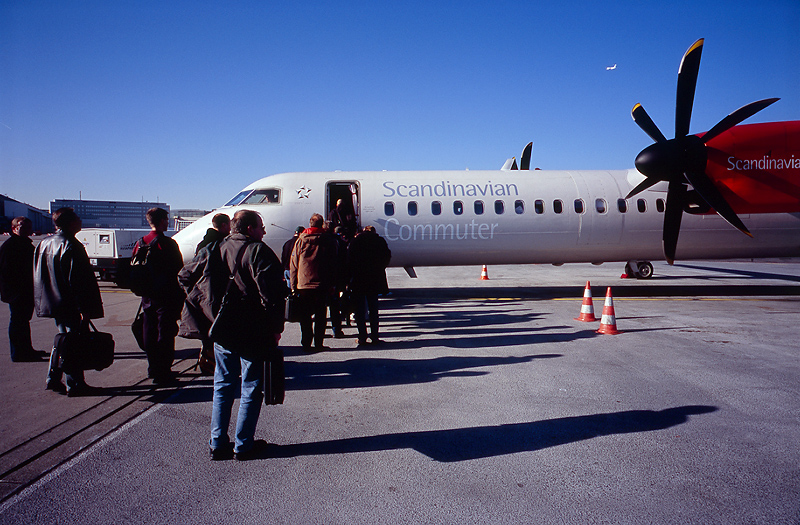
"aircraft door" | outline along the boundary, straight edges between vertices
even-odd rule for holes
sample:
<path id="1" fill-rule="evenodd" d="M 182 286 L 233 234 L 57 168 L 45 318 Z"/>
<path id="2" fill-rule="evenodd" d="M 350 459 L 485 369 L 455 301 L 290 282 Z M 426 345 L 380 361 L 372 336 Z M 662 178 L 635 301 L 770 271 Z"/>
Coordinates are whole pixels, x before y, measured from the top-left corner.
<path id="1" fill-rule="evenodd" d="M 359 187 L 358 182 L 354 181 L 333 181 L 327 183 L 326 194 L 326 220 L 340 221 L 345 220 L 348 224 L 345 226 L 360 230 L 361 226 L 360 200 Z M 337 202 L 341 199 L 345 212 L 345 216 L 335 219 L 333 218 L 341 213 L 334 213 L 337 207 Z"/>

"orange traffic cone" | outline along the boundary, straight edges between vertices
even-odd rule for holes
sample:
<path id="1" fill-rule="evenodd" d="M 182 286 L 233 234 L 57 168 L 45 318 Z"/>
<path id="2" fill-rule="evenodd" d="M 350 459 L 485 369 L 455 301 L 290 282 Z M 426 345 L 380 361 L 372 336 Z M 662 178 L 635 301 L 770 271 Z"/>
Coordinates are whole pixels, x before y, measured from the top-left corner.
<path id="1" fill-rule="evenodd" d="M 601 319 L 600 327 L 597 331 L 597 333 L 615 335 L 621 333 L 621 332 L 617 330 L 611 287 L 607 287 L 606 297 Z"/>
<path id="2" fill-rule="evenodd" d="M 584 292 L 583 300 L 580 312 L 580 316 L 574 320 L 588 322 L 593 322 L 597 320 L 594 314 L 593 304 L 590 283 L 591 282 L 587 281 L 586 286 Z"/>
<path id="3" fill-rule="evenodd" d="M 488 270 L 487 265 L 483 265 L 481 275 L 480 280 L 489 280 L 488 274 Z"/>

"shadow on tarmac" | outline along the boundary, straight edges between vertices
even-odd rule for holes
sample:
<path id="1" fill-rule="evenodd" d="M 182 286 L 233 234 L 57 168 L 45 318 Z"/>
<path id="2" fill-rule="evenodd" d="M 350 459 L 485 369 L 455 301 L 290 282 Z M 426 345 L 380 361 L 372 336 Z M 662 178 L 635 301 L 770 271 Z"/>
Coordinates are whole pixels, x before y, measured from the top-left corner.
<path id="1" fill-rule="evenodd" d="M 355 388 L 364 388 L 433 382 L 445 377 L 466 377 L 487 375 L 488 371 L 466 369 L 526 363 L 535 360 L 561 357 L 561 354 L 540 354 L 521 357 L 476 357 L 472 356 L 460 357 L 439 357 L 431 359 L 416 359 L 410 360 L 378 358 L 364 358 L 335 362 L 286 362 L 286 390 L 309 390 Z"/>
<path id="2" fill-rule="evenodd" d="M 643 410 L 628 411 L 563 418 L 525 423 L 443 430 L 401 433 L 285 445 L 270 445 L 259 459 L 382 451 L 411 448 L 439 462 L 456 462 L 524 452 L 530 452 L 607 435 L 643 432 L 661 430 L 687 422 L 690 415 L 703 414 L 716 411 L 718 407 L 699 405 L 670 408 L 661 411 Z"/>

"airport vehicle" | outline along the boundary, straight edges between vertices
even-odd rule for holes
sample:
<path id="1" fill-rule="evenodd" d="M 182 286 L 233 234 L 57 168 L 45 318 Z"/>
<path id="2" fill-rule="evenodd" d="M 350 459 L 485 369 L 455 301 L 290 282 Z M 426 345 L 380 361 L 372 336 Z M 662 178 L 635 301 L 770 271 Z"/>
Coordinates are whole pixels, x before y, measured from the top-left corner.
<path id="1" fill-rule="evenodd" d="M 75 237 L 84 245 L 94 270 L 101 281 L 111 281 L 121 286 L 127 286 L 126 280 L 130 268 L 130 264 L 133 248 L 136 242 L 152 230 L 146 229 L 89 228 L 81 230 Z M 168 231 L 164 234 L 169 236 L 173 235 L 175 231 Z"/>
<path id="2" fill-rule="evenodd" d="M 685 54 L 679 68 L 674 139 L 667 140 L 639 103 L 631 110 L 634 121 L 656 142 L 637 155 L 635 169 L 611 171 L 560 171 L 530 170 L 530 144 L 524 149 L 519 168 L 512 158 L 498 171 L 457 171 L 285 173 L 266 177 L 249 185 L 227 203 L 174 236 L 188 261 L 215 213 L 224 212 L 232 216 L 239 208 L 259 211 L 268 230 L 264 239 L 276 253 L 298 225 L 306 225 L 312 213 L 328 214 L 339 198 L 351 202 L 360 226 L 374 225 L 392 249 L 392 266 L 403 266 L 412 278 L 415 266 L 590 262 L 595 264 L 620 261 L 638 277 L 652 276 L 652 260 L 751 258 L 800 256 L 800 121 L 738 125 L 743 121 L 779 99 L 768 99 L 751 103 L 731 113 L 705 134 L 688 134 L 703 42 L 701 38 Z"/>
<path id="3" fill-rule="evenodd" d="M 133 248 L 137 240 L 147 234 L 149 230 L 137 229 L 90 228 L 80 230 L 76 237 L 84 246 L 94 270 L 102 281 L 123 281 L 128 271 Z"/>

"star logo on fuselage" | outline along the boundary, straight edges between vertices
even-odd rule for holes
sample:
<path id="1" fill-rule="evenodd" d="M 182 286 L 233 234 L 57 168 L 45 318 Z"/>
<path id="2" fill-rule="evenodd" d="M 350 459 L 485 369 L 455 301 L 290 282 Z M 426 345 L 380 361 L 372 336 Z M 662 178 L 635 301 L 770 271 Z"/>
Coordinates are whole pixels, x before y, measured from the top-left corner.
<path id="1" fill-rule="evenodd" d="M 303 185 L 301 188 L 297 190 L 298 198 L 301 199 L 305 199 L 309 198 L 309 196 L 311 189 L 307 188 Z"/>

